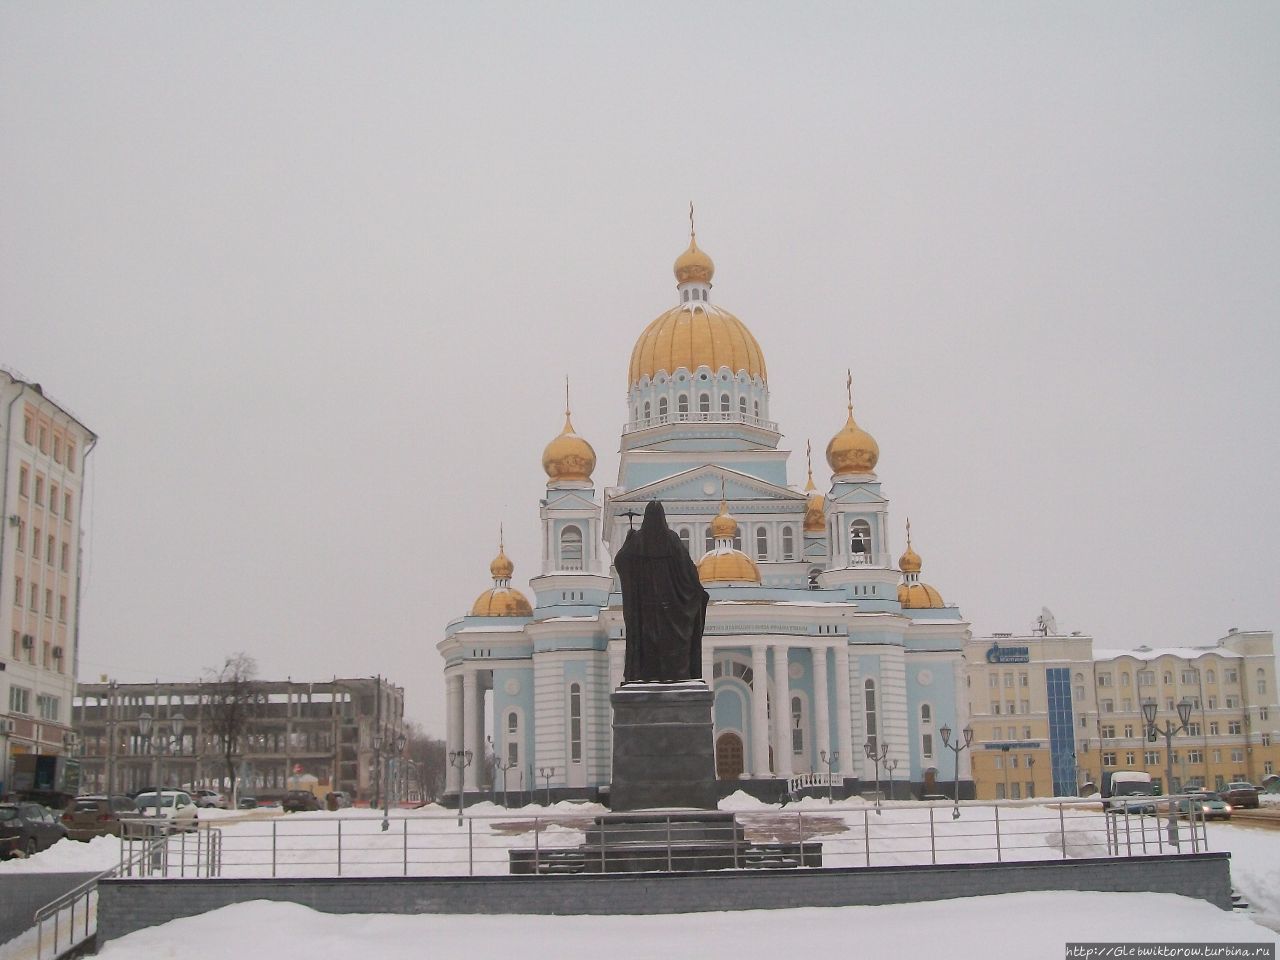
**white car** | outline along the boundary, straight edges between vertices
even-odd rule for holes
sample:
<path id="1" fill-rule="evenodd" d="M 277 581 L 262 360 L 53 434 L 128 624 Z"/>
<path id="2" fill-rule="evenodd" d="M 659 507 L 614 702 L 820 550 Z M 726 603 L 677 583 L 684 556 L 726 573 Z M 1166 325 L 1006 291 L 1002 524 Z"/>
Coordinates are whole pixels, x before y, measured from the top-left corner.
<path id="1" fill-rule="evenodd" d="M 197 806 L 191 795 L 183 791 L 163 790 L 158 792 L 143 792 L 133 799 L 138 808 L 140 819 L 163 818 L 169 821 L 172 825 L 195 829 L 197 821 Z"/>
<path id="2" fill-rule="evenodd" d="M 192 791 L 192 795 L 197 807 L 213 808 L 224 809 L 228 809 L 228 802 L 225 796 L 215 790 L 201 789 Z"/>

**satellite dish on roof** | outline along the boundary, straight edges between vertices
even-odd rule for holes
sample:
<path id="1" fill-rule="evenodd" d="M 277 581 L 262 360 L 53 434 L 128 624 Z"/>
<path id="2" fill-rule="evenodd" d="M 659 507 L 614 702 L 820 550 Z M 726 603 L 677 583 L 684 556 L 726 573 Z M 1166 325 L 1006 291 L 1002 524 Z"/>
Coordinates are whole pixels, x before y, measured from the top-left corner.
<path id="1" fill-rule="evenodd" d="M 1046 607 L 1042 607 L 1041 615 L 1037 618 L 1036 631 L 1040 636 L 1049 636 L 1058 634 L 1058 630 L 1056 619 L 1050 610 Z"/>

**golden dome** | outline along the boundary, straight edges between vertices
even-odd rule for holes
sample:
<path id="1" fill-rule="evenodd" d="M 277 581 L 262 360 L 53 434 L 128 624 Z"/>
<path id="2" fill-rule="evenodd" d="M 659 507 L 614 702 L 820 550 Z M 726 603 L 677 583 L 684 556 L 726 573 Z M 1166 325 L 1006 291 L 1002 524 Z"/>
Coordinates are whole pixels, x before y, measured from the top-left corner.
<path id="1" fill-rule="evenodd" d="M 808 464 L 808 476 L 805 491 L 809 496 L 804 517 L 803 528 L 805 532 L 816 532 L 820 533 L 825 531 L 825 497 L 818 492 L 813 480 L 811 457 L 811 445 L 807 440 L 806 447 L 806 453 Z"/>
<path id="2" fill-rule="evenodd" d="M 490 572 L 492 577 L 496 579 L 508 579 L 512 576 L 514 569 L 514 564 L 505 554 L 504 548 L 501 544 L 499 553 L 490 564 Z"/>
<path id="3" fill-rule="evenodd" d="M 848 415 L 846 424 L 829 442 L 826 449 L 826 458 L 834 475 L 851 474 L 861 474 L 873 472 L 878 461 L 879 451 L 878 444 L 870 434 L 860 428 L 853 418 L 851 394 L 851 372 L 847 382 L 849 392 Z"/>
<path id="4" fill-rule="evenodd" d="M 696 238 L 691 234 L 690 246 L 676 260 L 673 267 L 677 283 L 698 282 L 710 284 L 714 274 L 714 264 L 711 258 L 703 251 L 697 247 Z"/>
<path id="5" fill-rule="evenodd" d="M 713 539 L 732 539 L 737 535 L 738 525 L 735 519 L 728 513 L 726 500 L 722 499 L 720 513 L 713 520 L 710 527 L 710 531 Z"/>
<path id="6" fill-rule="evenodd" d="M 575 432 L 571 421 L 568 403 L 568 385 L 566 380 L 566 397 L 565 424 L 561 433 L 548 444 L 543 453 L 542 466 L 550 480 L 590 481 L 596 463 L 596 455 L 589 442 Z"/>
<path id="7" fill-rule="evenodd" d="M 510 587 L 495 587 L 483 592 L 476 600 L 471 610 L 471 616 L 498 616 L 527 617 L 532 616 L 532 608 L 527 598 L 519 591 Z"/>
<path id="8" fill-rule="evenodd" d="M 689 302 L 673 307 L 651 322 L 636 341 L 630 361 L 630 385 L 636 385 L 644 375 L 654 379 L 660 370 L 670 374 L 682 367 L 692 372 L 705 365 L 714 372 L 726 367 L 734 374 L 745 371 L 749 376 L 768 380 L 764 357 L 757 341 L 744 324 L 732 313 L 706 302 Z"/>
<path id="9" fill-rule="evenodd" d="M 741 551 L 731 548 L 721 548 L 705 554 L 698 565 L 699 580 L 703 583 L 742 581 L 756 583 L 760 582 L 760 573 L 754 561 Z"/>
<path id="10" fill-rule="evenodd" d="M 924 583 L 916 582 L 908 584 L 901 584 L 898 588 L 898 600 L 903 609 L 919 609 L 942 608 L 945 604 L 939 592 L 933 587 Z"/>
<path id="11" fill-rule="evenodd" d="M 918 574 L 922 568 L 922 559 L 913 549 L 911 543 L 911 527 L 909 517 L 906 521 L 906 530 L 907 544 L 906 549 L 899 559 L 899 568 L 905 574 Z"/>

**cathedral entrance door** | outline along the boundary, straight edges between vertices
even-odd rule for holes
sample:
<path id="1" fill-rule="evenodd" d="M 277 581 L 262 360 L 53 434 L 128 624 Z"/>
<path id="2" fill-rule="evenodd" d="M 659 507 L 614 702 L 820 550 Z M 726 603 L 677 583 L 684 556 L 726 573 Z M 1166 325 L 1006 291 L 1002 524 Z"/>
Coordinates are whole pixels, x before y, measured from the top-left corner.
<path id="1" fill-rule="evenodd" d="M 744 771 L 743 741 L 736 733 L 723 733 L 716 739 L 716 775 L 719 780 L 737 780 Z"/>
<path id="2" fill-rule="evenodd" d="M 937 772 L 935 767 L 930 767 L 925 770 L 924 774 L 923 795 L 933 795 L 937 794 L 936 778 Z"/>

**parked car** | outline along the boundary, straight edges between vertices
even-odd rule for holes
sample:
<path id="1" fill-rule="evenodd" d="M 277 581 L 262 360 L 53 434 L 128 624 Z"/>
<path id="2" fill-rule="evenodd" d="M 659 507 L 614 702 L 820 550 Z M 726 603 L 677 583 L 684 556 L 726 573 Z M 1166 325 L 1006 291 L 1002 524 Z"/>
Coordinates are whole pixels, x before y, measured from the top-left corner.
<path id="1" fill-rule="evenodd" d="M 308 811 L 316 811 L 321 809 L 320 803 L 317 797 L 309 791 L 303 790 L 290 790 L 283 799 L 282 808 L 286 813 Z"/>
<path id="2" fill-rule="evenodd" d="M 0 804 L 0 857 L 29 856 L 46 849 L 67 836 L 67 830 L 52 811 L 36 803 L 21 802 Z"/>
<path id="3" fill-rule="evenodd" d="M 224 795 L 217 791 L 205 789 L 201 789 L 190 792 L 198 808 L 207 808 L 228 809 L 229 804 L 227 799 Z"/>
<path id="4" fill-rule="evenodd" d="M 1178 816 L 1187 817 L 1193 814 L 1206 820 L 1217 819 L 1230 819 L 1232 808 L 1217 792 L 1196 792 L 1177 801 L 1176 806 Z"/>
<path id="5" fill-rule="evenodd" d="M 1263 779 L 1263 788 L 1261 792 L 1269 795 L 1280 794 L 1280 775 L 1271 775 Z"/>
<path id="6" fill-rule="evenodd" d="M 119 836 L 121 832 L 121 819 L 140 816 L 137 806 L 133 800 L 124 795 L 94 795 L 78 797 L 68 805 L 61 818 L 70 840 L 87 841 L 95 837 L 109 835 Z"/>
<path id="7" fill-rule="evenodd" d="M 238 798 L 237 805 L 237 809 L 244 810 L 256 809 L 259 805 L 258 801 L 255 797 L 242 795 Z"/>
<path id="8" fill-rule="evenodd" d="M 1251 808 L 1256 809 L 1260 806 L 1259 789 L 1251 783 L 1242 781 L 1236 781 L 1227 783 L 1227 787 L 1220 792 L 1222 798 L 1234 808 Z"/>
<path id="9" fill-rule="evenodd" d="M 163 790 L 161 791 L 140 794 L 134 799 L 139 811 L 139 817 L 162 817 L 170 821 L 173 825 L 194 829 L 197 822 L 197 807 L 191 796 L 183 791 Z"/>

